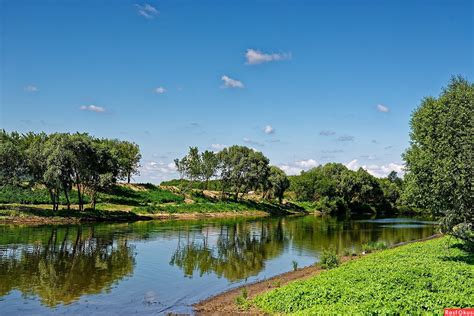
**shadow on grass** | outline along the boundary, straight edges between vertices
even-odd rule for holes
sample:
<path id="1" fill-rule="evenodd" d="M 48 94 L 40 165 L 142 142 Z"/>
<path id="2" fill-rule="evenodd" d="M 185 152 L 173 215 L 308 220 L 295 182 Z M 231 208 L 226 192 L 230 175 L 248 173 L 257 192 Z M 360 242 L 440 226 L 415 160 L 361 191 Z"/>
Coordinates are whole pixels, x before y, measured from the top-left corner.
<path id="1" fill-rule="evenodd" d="M 13 213 L 11 215 L 28 216 L 33 216 L 45 218 L 61 217 L 62 218 L 74 218 L 85 221 L 129 221 L 149 219 L 148 217 L 138 215 L 132 212 L 120 211 L 112 211 L 96 210 L 88 208 L 82 211 L 62 209 L 55 211 L 33 206 L 26 206 L 20 205 L 16 206 L 6 205 L 0 205 L 0 211 L 2 210 Z"/>
<path id="2" fill-rule="evenodd" d="M 448 256 L 443 256 L 441 259 L 445 261 L 459 262 L 463 262 L 467 264 L 472 265 L 474 264 L 474 252 L 472 252 L 472 248 L 470 251 L 469 248 L 462 242 L 456 241 L 455 243 L 449 246 L 449 248 L 454 248 L 459 249 L 463 251 L 463 254 L 460 254 Z"/>

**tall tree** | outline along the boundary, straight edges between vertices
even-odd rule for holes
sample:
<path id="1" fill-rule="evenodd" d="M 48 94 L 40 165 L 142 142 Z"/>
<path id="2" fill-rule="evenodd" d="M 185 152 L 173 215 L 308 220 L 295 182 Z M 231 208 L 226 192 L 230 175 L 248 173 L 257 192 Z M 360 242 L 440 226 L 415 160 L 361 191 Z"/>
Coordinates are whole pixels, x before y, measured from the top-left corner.
<path id="1" fill-rule="evenodd" d="M 206 150 L 201 155 L 201 169 L 200 167 L 201 174 L 201 178 L 205 183 L 205 188 L 208 189 L 209 184 L 209 180 L 216 175 L 219 162 L 217 156 L 214 152 Z"/>
<path id="2" fill-rule="evenodd" d="M 24 153 L 21 149 L 20 143 L 21 141 L 21 137 L 18 133 L 14 132 L 10 134 L 3 130 L 0 130 L 0 184 L 17 184 L 21 181 L 24 174 L 25 169 L 24 160 Z"/>
<path id="3" fill-rule="evenodd" d="M 273 196 L 277 198 L 280 204 L 282 203 L 283 196 L 285 191 L 287 190 L 290 185 L 289 181 L 284 171 L 279 168 L 275 166 L 271 166 L 269 174 L 268 181 L 270 185 L 270 189 Z"/>
<path id="4" fill-rule="evenodd" d="M 406 185 L 404 193 L 405 197 L 415 205 L 430 210 L 433 214 L 442 216 L 441 224 L 444 231 L 455 235 L 473 243 L 474 239 L 473 225 L 474 221 L 474 197 L 473 192 L 474 166 L 473 162 L 474 146 L 474 85 L 463 78 L 457 77 L 452 79 L 447 88 L 443 90 L 439 98 L 430 97 L 425 98 L 413 114 L 411 120 L 410 146 L 404 155 L 407 172 L 405 176 Z"/>
<path id="5" fill-rule="evenodd" d="M 269 172 L 269 160 L 261 152 L 257 152 L 247 147 L 235 145 L 224 149 L 218 153 L 218 158 L 220 162 L 220 173 L 222 184 L 222 192 L 224 196 L 226 188 L 232 191 L 236 200 L 238 198 L 240 193 L 245 192 L 249 189 L 255 189 L 265 184 L 267 180 Z"/>

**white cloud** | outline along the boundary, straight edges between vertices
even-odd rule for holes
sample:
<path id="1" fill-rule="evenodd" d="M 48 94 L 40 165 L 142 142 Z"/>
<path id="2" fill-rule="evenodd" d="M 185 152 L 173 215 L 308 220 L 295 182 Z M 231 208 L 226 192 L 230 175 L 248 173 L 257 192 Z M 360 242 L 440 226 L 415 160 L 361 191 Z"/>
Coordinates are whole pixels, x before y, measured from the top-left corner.
<path id="1" fill-rule="evenodd" d="M 241 81 L 233 79 L 225 75 L 224 74 L 221 78 L 221 79 L 223 82 L 224 83 L 222 87 L 227 88 L 243 88 L 244 86 L 244 85 Z"/>
<path id="2" fill-rule="evenodd" d="M 401 164 L 394 163 L 392 162 L 385 165 L 378 165 L 374 164 L 368 165 L 361 165 L 359 164 L 357 159 L 354 159 L 346 164 L 347 168 L 355 171 L 360 168 L 364 168 L 367 172 L 376 177 L 385 177 L 392 171 L 396 171 L 399 175 L 403 175 L 404 173 L 404 166 Z"/>
<path id="3" fill-rule="evenodd" d="M 84 106 L 86 105 L 80 107 L 80 110 L 87 111 L 95 112 L 100 113 L 106 112 L 106 109 L 104 107 L 93 105 Z"/>
<path id="4" fill-rule="evenodd" d="M 309 169 L 315 167 L 319 165 L 316 161 L 312 159 L 307 159 L 309 160 L 301 160 L 296 162 L 296 165 L 304 169 Z"/>
<path id="5" fill-rule="evenodd" d="M 212 150 L 216 150 L 219 151 L 226 147 L 226 145 L 217 143 L 213 144 L 212 143 L 210 147 Z"/>
<path id="6" fill-rule="evenodd" d="M 24 90 L 27 92 L 31 93 L 38 92 L 39 90 L 39 88 L 37 86 L 33 85 L 28 85 L 24 87 Z"/>
<path id="7" fill-rule="evenodd" d="M 281 168 L 288 175 L 297 175 L 301 173 L 301 171 L 305 171 L 318 166 L 319 164 L 316 160 L 312 159 L 308 159 L 306 160 L 300 160 L 292 163 L 282 164 L 277 167 Z"/>
<path id="8" fill-rule="evenodd" d="M 154 91 L 156 94 L 162 94 L 166 92 L 166 89 L 163 87 L 162 86 L 155 88 Z"/>
<path id="9" fill-rule="evenodd" d="M 291 54 L 289 53 L 264 53 L 260 51 L 252 49 L 247 49 L 245 56 L 247 60 L 246 64 L 251 65 L 253 65 L 265 63 L 273 61 L 279 61 L 291 59 Z"/>
<path id="10" fill-rule="evenodd" d="M 159 15 L 159 11 L 156 8 L 149 4 L 139 5 L 140 4 L 135 4 L 138 14 L 148 19 L 152 19 L 158 16 Z"/>
<path id="11" fill-rule="evenodd" d="M 378 111 L 386 113 L 390 111 L 391 110 L 387 107 L 381 104 L 379 104 L 376 106 Z"/>
<path id="12" fill-rule="evenodd" d="M 264 132 L 267 134 L 272 134 L 276 131 L 275 130 L 271 125 L 266 125 L 264 128 Z"/>

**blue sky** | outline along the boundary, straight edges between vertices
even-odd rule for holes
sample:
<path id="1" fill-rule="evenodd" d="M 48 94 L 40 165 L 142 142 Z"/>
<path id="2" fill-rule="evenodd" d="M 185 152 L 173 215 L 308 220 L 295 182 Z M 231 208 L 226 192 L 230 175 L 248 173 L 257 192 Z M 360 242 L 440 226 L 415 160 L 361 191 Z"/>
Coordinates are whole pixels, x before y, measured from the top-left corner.
<path id="1" fill-rule="evenodd" d="M 139 143 L 143 153 L 142 172 L 135 180 L 155 182 L 176 177 L 171 161 L 185 154 L 189 146 L 215 150 L 233 144 L 247 145 L 263 152 L 275 164 L 292 174 L 319 164 L 332 161 L 341 162 L 352 168 L 364 166 L 373 174 L 382 176 L 392 169 L 400 170 L 402 163 L 401 155 L 409 143 L 409 117 L 424 96 L 438 95 L 452 75 L 461 75 L 473 81 L 473 26 L 474 5 L 472 1 L 203 1 L 76 1 L 2 0 L 1 5 L 1 99 L 0 126 L 10 131 L 87 132 L 95 136 L 125 139 Z"/>

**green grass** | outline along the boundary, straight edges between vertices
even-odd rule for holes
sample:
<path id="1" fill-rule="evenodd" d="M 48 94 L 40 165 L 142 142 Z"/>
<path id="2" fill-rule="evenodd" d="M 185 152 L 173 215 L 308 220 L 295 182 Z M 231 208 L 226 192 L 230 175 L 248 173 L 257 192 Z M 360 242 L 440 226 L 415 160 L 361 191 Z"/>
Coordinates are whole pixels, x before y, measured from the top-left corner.
<path id="1" fill-rule="evenodd" d="M 140 206 L 157 203 L 167 203 L 174 202 L 179 203 L 184 201 L 184 198 L 173 193 L 167 190 L 163 190 L 156 186 L 151 184 L 136 184 L 135 186 L 142 189 L 140 190 L 134 190 L 124 186 L 115 185 L 112 189 L 105 193 L 99 193 L 98 202 L 104 203 L 136 206 Z"/>
<path id="2" fill-rule="evenodd" d="M 151 184 L 135 184 L 134 186 L 142 190 L 134 190 L 125 186 L 115 185 L 106 192 L 99 192 L 97 202 L 102 203 L 137 206 L 153 203 L 183 202 L 184 198 L 166 190 L 161 189 Z M 12 203 L 27 204 L 51 204 L 50 196 L 47 189 L 38 187 L 34 188 L 18 186 L 4 186 L 0 188 L 0 204 L 8 204 Z M 71 204 L 78 204 L 77 192 L 74 190 L 69 193 Z M 60 204 L 65 205 L 66 201 L 64 194 L 60 194 Z M 87 195 L 85 197 L 85 203 L 91 202 Z"/>
<path id="3" fill-rule="evenodd" d="M 48 190 L 44 188 L 39 187 L 35 188 L 8 185 L 0 187 L 0 204 L 18 203 L 23 204 L 47 204 L 51 203 L 51 199 Z M 76 191 L 72 191 L 70 195 L 70 200 L 72 204 L 78 204 L 78 199 Z M 65 205 L 66 201 L 64 194 L 61 194 L 60 199 L 60 204 Z M 86 195 L 85 202 L 89 203 L 89 199 Z"/>
<path id="4" fill-rule="evenodd" d="M 187 204 L 159 205 L 151 205 L 133 208 L 132 211 L 137 213 L 144 214 L 148 213 L 152 214 L 157 213 L 168 213 L 172 214 L 181 213 L 207 213 L 230 212 L 262 211 L 266 212 L 273 215 L 282 215 L 294 213 L 303 211 L 299 208 L 290 204 L 285 206 L 271 203 L 246 200 L 232 201 L 234 200 L 221 201 L 217 200 L 213 201 L 207 201 L 202 198 L 197 198 L 198 202 Z"/>
<path id="5" fill-rule="evenodd" d="M 354 261 L 350 261 L 337 268 L 323 272 L 319 275 L 307 280 L 295 282 L 257 297 L 254 301 L 257 307 L 268 313 L 285 313 L 302 315 L 355 314 L 436 314 L 443 315 L 443 308 L 452 307 L 472 307 L 474 300 L 474 254 L 466 252 L 458 241 L 448 237 L 444 237 L 424 242 L 415 243 L 375 253 Z"/>
<path id="6" fill-rule="evenodd" d="M 94 221 L 133 221 L 143 219 L 145 218 L 132 212 L 129 212 L 117 210 L 116 211 L 95 209 L 86 209 L 80 212 L 77 210 L 72 210 L 62 209 L 55 211 L 51 210 L 51 208 L 45 208 L 42 206 L 16 205 L 10 204 L 12 205 L 0 205 L 0 219 L 9 217 L 22 218 L 29 218 L 33 217 L 54 219 L 52 218 L 65 218 Z"/>

